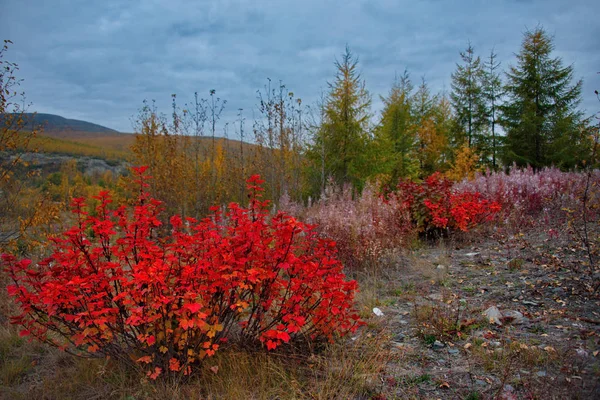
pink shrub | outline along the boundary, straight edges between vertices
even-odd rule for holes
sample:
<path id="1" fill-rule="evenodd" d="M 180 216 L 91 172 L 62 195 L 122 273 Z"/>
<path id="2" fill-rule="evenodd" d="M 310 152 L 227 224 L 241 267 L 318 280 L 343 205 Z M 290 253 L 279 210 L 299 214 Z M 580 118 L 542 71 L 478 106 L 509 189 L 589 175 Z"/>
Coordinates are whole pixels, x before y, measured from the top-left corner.
<path id="1" fill-rule="evenodd" d="M 318 224 L 317 231 L 326 237 L 333 239 L 337 244 L 339 257 L 347 268 L 355 268 L 366 263 L 375 262 L 389 250 L 404 247 L 411 241 L 415 231 L 412 226 L 408 207 L 394 199 L 387 200 L 378 194 L 378 190 L 373 186 L 367 185 L 360 196 L 354 197 L 350 186 L 346 186 L 342 189 L 337 189 L 331 185 L 326 190 L 321 199 L 313 205 L 301 211 L 297 204 L 286 201 L 279 204 L 286 211 L 296 215 L 301 212 L 304 220 L 312 224 Z"/>
<path id="2" fill-rule="evenodd" d="M 530 227 L 539 227 L 550 228 L 564 223 L 569 215 L 582 214 L 582 198 L 586 182 L 586 174 L 574 172 L 563 172 L 556 168 L 548 168 L 535 172 L 532 168 L 520 169 L 513 167 L 508 174 L 504 172 L 497 172 L 481 174 L 471 181 L 464 181 L 455 185 L 453 189 L 456 193 L 469 192 L 477 192 L 487 199 L 501 204 L 500 220 L 507 226 L 519 230 Z M 586 210 L 589 218 L 597 218 L 595 210 L 600 202 L 598 187 L 600 180 L 600 171 L 596 170 L 592 174 L 589 208 Z"/>

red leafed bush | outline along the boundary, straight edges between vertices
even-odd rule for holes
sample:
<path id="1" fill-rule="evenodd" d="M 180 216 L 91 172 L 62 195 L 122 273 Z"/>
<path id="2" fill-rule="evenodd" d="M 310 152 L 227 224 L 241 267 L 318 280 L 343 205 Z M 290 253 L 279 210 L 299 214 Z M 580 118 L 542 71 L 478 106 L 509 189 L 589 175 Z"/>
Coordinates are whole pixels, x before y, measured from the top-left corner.
<path id="1" fill-rule="evenodd" d="M 483 199 L 479 193 L 466 191 L 456 193 L 452 190 L 453 183 L 436 172 L 420 183 L 409 181 L 400 181 L 395 192 L 387 197 L 396 197 L 399 202 L 409 207 L 413 221 L 419 231 L 427 233 L 437 229 L 446 229 L 468 231 L 477 225 L 487 221 L 491 221 L 500 210 L 500 205 L 496 202 Z"/>
<path id="2" fill-rule="evenodd" d="M 132 211 L 123 206 L 112 210 L 109 192 L 100 193 L 95 213 L 86 213 L 84 198 L 73 199 L 73 212 L 78 222 L 60 237 L 52 239 L 54 254 L 36 264 L 4 253 L 2 260 L 13 282 L 7 289 L 20 305 L 22 313 L 11 320 L 24 328 L 21 333 L 81 355 L 115 357 L 142 368 L 152 380 L 166 373 L 190 374 L 193 366 L 215 353 L 224 341 L 238 339 L 245 343 L 261 343 L 270 350 L 297 338 L 329 338 L 355 330 L 361 323 L 353 308 L 353 299 L 357 286 L 356 281 L 346 281 L 334 242 L 318 237 L 313 228 L 283 213 L 271 217 L 267 210 L 268 203 L 260 199 L 260 178 L 256 175 L 247 181 L 252 194 L 249 209 L 232 203 L 224 214 L 214 209 L 211 217 L 202 220 L 171 218 L 172 236 L 158 237 L 160 202 L 151 198 L 146 191 L 145 167 L 134 169 L 139 178 L 140 192 L 137 204 Z"/>

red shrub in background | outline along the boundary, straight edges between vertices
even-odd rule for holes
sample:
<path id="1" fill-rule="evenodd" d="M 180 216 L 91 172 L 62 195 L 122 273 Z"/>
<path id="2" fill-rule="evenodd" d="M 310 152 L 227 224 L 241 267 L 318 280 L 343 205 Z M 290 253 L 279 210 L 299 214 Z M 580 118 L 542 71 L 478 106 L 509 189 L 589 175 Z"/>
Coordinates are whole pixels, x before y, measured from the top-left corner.
<path id="1" fill-rule="evenodd" d="M 53 239 L 54 254 L 37 264 L 5 254 L 1 257 L 14 283 L 7 289 L 20 305 L 22 312 L 11 321 L 24 327 L 21 333 L 81 355 L 115 357 L 143 368 L 152 380 L 167 372 L 189 374 L 193 365 L 214 354 L 224 341 L 237 337 L 246 343 L 263 343 L 268 350 L 299 337 L 332 339 L 336 335 L 355 330 L 361 322 L 353 309 L 353 297 L 357 288 L 356 281 L 346 281 L 336 254 L 335 242 L 318 237 L 313 228 L 283 213 L 269 218 L 266 201 L 260 201 L 261 181 L 257 175 L 247 181 L 252 194 L 249 209 L 232 203 L 224 214 L 215 210 L 212 216 L 201 221 L 171 217 L 172 237 L 160 238 L 154 233 L 159 226 L 160 202 L 148 197 L 143 167 L 134 170 L 139 177 L 140 195 L 132 214 L 124 206 L 111 211 L 109 192 L 103 192 L 97 197 L 100 203 L 94 215 L 86 213 L 84 198 L 73 199 L 73 212 L 78 222 L 61 237 Z"/>
<path id="2" fill-rule="evenodd" d="M 495 202 L 484 199 L 476 192 L 463 191 L 459 193 L 454 192 L 453 183 L 437 172 L 422 182 L 400 181 L 396 189 L 383 194 L 373 185 L 367 185 L 359 195 L 353 192 L 349 185 L 340 189 L 331 185 L 327 187 L 320 200 L 307 208 L 299 204 L 290 202 L 289 198 L 283 198 L 280 204 L 283 208 L 303 217 L 307 220 L 318 225 L 318 229 L 321 234 L 332 239 L 337 243 L 340 258 L 346 267 L 351 269 L 377 264 L 387 252 L 408 247 L 419 233 L 429 233 L 434 230 L 445 229 L 467 231 L 480 224 L 492 220 L 499 210 L 499 205 Z"/>
<path id="3" fill-rule="evenodd" d="M 388 194 L 390 198 L 396 198 L 401 203 L 407 206 L 411 211 L 412 220 L 420 232 L 428 232 L 435 229 L 446 229 L 468 231 L 477 225 L 487 221 L 491 221 L 500 210 L 500 205 L 496 202 L 483 199 L 478 192 L 464 191 L 456 194 L 452 189 L 453 183 L 436 172 L 420 183 L 401 180 L 395 192 Z"/>

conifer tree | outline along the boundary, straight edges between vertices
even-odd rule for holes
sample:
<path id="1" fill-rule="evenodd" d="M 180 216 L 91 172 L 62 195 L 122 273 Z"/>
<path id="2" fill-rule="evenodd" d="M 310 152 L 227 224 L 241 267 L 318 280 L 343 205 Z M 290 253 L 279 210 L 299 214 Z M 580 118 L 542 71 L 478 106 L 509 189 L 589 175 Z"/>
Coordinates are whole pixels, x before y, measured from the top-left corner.
<path id="1" fill-rule="evenodd" d="M 514 162 L 521 166 L 528 165 L 537 168 L 553 164 L 567 168 L 576 166 L 586 155 L 589 148 L 589 141 L 585 134 L 581 112 L 576 109 L 581 100 L 581 80 L 573 82 L 573 66 L 564 66 L 560 57 L 553 58 L 551 54 L 554 48 L 551 38 L 541 26 L 525 33 L 520 52 L 517 56 L 517 66 L 511 66 L 506 74 L 507 80 L 505 87 L 507 101 L 500 108 L 502 125 L 506 132 L 506 145 L 503 159 L 505 163 L 509 164 Z"/>
<path id="2" fill-rule="evenodd" d="M 320 161 L 320 153 L 323 152 L 324 174 L 334 179 L 338 184 L 351 183 L 358 187 L 360 187 L 365 178 L 369 174 L 365 160 L 365 149 L 370 143 L 369 126 L 371 98 L 357 69 L 358 61 L 347 46 L 341 60 L 334 63 L 337 69 L 335 81 L 329 84 L 329 92 L 325 101 L 323 112 L 323 122 L 317 133 L 311 153 L 315 162 Z"/>
<path id="3" fill-rule="evenodd" d="M 407 71 L 405 70 L 402 76 L 396 79 L 387 97 L 380 96 L 384 106 L 380 123 L 376 131 L 376 137 L 380 145 L 379 153 L 384 156 L 382 162 L 386 163 L 384 169 L 389 175 L 391 183 L 396 182 L 401 177 L 415 176 L 418 171 L 418 164 L 415 152 L 416 138 L 416 131 L 413 121 L 412 109 L 413 101 L 412 96 L 413 86 Z"/>
<path id="4" fill-rule="evenodd" d="M 456 70 L 452 75 L 452 81 L 451 85 L 452 91 L 450 96 L 453 107 L 455 111 L 458 124 L 466 136 L 467 146 L 485 147 L 485 141 L 484 131 L 487 125 L 485 105 L 482 89 L 483 71 L 480 58 L 475 56 L 473 47 L 469 41 L 467 49 L 460 53 L 462 64 L 457 64 Z"/>
<path id="5" fill-rule="evenodd" d="M 421 83 L 419 86 L 412 99 L 413 103 L 413 111 L 416 134 L 416 140 L 419 164 L 419 172 L 422 176 L 426 168 L 425 153 L 430 134 L 429 133 L 433 123 L 428 123 L 433 117 L 434 107 L 438 99 L 437 96 L 431 95 L 429 87 L 424 77 L 422 77 Z"/>
<path id="6" fill-rule="evenodd" d="M 492 158 L 492 165 L 495 169 L 497 165 L 497 157 L 500 140 L 497 136 L 496 127 L 498 115 L 497 110 L 501 100 L 502 94 L 502 83 L 499 70 L 501 63 L 496 60 L 497 55 L 492 48 L 488 59 L 484 63 L 483 69 L 484 69 L 482 90 L 486 105 L 487 116 L 491 135 L 490 151 Z"/>

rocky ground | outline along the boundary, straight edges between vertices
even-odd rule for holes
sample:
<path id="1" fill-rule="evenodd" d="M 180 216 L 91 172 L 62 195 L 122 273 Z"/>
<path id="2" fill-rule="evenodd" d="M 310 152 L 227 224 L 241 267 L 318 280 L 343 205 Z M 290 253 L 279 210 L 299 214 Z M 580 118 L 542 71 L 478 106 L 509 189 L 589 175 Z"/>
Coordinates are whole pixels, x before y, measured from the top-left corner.
<path id="1" fill-rule="evenodd" d="M 416 250 L 401 259 L 395 267 L 370 276 L 365 290 L 379 293 L 372 305 L 377 308 L 371 320 L 382 324 L 390 336 L 389 363 L 380 378 L 380 399 L 585 399 L 600 398 L 600 294 L 594 291 L 585 250 L 573 240 L 536 234 L 489 237 L 474 245 L 448 243 Z"/>

